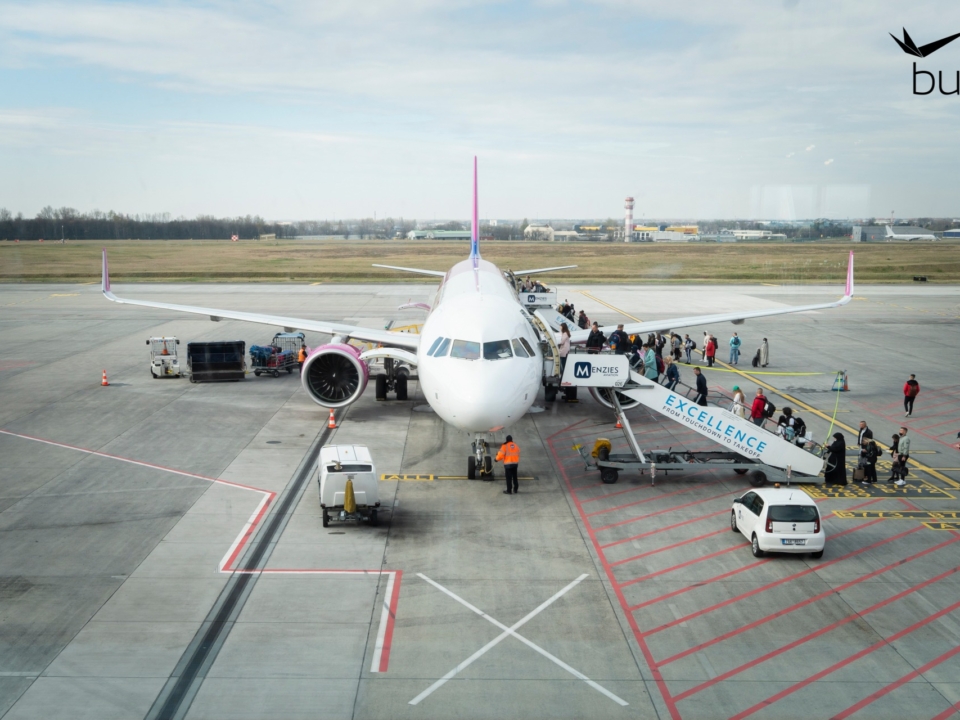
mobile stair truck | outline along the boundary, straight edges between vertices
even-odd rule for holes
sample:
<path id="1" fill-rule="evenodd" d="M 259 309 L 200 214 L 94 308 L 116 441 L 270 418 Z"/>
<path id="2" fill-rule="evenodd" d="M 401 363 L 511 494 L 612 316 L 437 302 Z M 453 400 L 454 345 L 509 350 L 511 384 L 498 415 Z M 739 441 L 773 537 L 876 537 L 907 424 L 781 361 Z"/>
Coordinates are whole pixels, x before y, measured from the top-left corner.
<path id="1" fill-rule="evenodd" d="M 318 464 L 318 479 L 323 527 L 328 527 L 331 520 L 342 521 L 352 520 L 365 521 L 376 527 L 381 503 L 379 497 L 379 480 L 368 447 L 360 445 L 328 445 L 321 448 Z"/>
<path id="2" fill-rule="evenodd" d="M 671 472 L 710 468 L 723 468 L 749 475 L 750 484 L 757 487 L 765 485 L 769 473 L 783 482 L 823 483 L 822 471 L 824 466 L 823 449 L 808 436 L 801 439 L 803 446 L 756 425 L 748 418 L 742 418 L 716 404 L 701 406 L 695 402 L 696 390 L 679 384 L 672 390 L 631 370 L 627 355 L 570 353 L 561 382 L 562 387 L 586 387 L 613 405 L 631 453 L 614 454 L 609 439 L 597 439 L 592 452 L 577 447 L 588 468 L 598 469 L 603 483 L 616 483 L 620 470 L 649 471 L 652 485 L 658 472 Z M 696 452 L 650 449 L 642 450 L 623 409 L 624 404 L 632 407 L 638 404 L 679 423 L 722 446 L 723 450 Z"/>

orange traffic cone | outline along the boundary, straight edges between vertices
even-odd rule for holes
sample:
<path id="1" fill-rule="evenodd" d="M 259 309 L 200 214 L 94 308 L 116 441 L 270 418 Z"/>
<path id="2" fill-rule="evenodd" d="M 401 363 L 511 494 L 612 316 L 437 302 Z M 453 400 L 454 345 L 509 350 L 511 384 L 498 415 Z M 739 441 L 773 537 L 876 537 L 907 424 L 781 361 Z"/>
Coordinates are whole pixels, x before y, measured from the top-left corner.
<path id="1" fill-rule="evenodd" d="M 102 373 L 102 379 L 101 386 L 109 386 L 109 383 L 107 379 L 107 375 L 105 369 L 104 369 Z"/>
<path id="2" fill-rule="evenodd" d="M 328 429 L 336 429 L 337 427 L 336 421 L 333 408 L 331 408 L 329 412 Z"/>
<path id="3" fill-rule="evenodd" d="M 843 391 L 848 391 L 850 390 L 848 382 L 848 377 L 846 372 L 844 372 L 843 379 Z"/>
<path id="4" fill-rule="evenodd" d="M 615 427 L 617 429 L 622 429 L 622 425 L 619 416 L 617 416 L 617 421 Z"/>

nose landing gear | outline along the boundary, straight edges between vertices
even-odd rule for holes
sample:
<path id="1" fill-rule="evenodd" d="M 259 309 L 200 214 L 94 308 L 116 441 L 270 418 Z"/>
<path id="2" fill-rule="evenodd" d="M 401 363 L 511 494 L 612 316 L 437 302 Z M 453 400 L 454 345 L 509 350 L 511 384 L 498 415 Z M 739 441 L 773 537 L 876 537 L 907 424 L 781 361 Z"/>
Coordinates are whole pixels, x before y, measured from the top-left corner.
<path id="1" fill-rule="evenodd" d="M 484 439 L 479 438 L 472 443 L 472 455 L 468 457 L 468 464 L 467 477 L 471 480 L 477 479 L 478 473 L 481 480 L 493 480 L 493 465 L 491 456 L 488 453 L 488 445 Z"/>

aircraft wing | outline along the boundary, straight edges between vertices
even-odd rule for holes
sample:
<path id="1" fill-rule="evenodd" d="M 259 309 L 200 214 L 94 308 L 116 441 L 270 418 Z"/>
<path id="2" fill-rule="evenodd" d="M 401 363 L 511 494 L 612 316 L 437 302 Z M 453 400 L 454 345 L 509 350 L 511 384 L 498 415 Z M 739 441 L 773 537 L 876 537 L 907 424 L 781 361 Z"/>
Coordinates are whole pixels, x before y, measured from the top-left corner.
<path id="1" fill-rule="evenodd" d="M 408 333 L 374 329 L 323 321 L 238 311 L 225 310 L 167 303 L 121 298 L 113 294 L 111 290 L 106 250 L 104 248 L 102 262 L 102 292 L 107 299 L 122 304 L 127 304 L 209 316 L 213 320 L 227 319 L 251 322 L 298 330 L 302 330 L 334 335 L 340 335 L 368 342 L 381 343 L 387 346 L 415 349 L 419 346 L 419 335 Z"/>
<path id="2" fill-rule="evenodd" d="M 371 264 L 374 267 L 389 269 L 437 277 L 445 277 L 447 272 L 424 269 L 403 267 L 378 264 Z"/>
<path id="3" fill-rule="evenodd" d="M 840 307 L 850 302 L 854 291 L 853 268 L 853 253 L 851 250 L 848 263 L 847 280 L 844 295 L 836 301 L 829 303 L 800 306 L 792 306 L 765 310 L 730 312 L 726 313 L 692 316 L 625 324 L 623 329 L 628 335 L 648 333 L 723 322 L 730 322 L 737 324 L 749 319 Z M 590 330 L 579 330 L 571 334 L 571 342 L 575 344 L 586 342 Z M 617 327 L 614 325 L 600 328 L 607 337 Z"/>
<path id="4" fill-rule="evenodd" d="M 548 272 L 568 269 L 572 269 L 578 267 L 577 265 L 572 265 L 568 266 L 562 266 L 522 270 L 516 271 L 512 271 L 514 275 L 518 277 L 526 275 L 539 274 Z"/>

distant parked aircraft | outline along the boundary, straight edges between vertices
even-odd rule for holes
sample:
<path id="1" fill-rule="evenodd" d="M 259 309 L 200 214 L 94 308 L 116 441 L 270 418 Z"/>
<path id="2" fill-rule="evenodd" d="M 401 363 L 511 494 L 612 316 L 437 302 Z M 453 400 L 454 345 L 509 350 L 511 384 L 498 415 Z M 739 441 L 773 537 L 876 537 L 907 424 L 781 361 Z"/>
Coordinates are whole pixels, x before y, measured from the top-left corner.
<path id="1" fill-rule="evenodd" d="M 937 240 L 937 237 L 931 233 L 897 233 L 890 225 L 886 225 L 886 234 L 885 236 L 887 240 L 902 240 L 906 241 L 921 240 Z"/>

